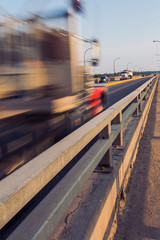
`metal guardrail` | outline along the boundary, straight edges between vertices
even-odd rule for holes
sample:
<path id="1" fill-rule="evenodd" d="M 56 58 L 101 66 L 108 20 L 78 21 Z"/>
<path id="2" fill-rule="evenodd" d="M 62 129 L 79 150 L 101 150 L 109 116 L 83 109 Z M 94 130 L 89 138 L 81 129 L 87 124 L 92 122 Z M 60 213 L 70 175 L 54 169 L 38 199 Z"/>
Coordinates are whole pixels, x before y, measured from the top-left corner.
<path id="1" fill-rule="evenodd" d="M 139 88 L 88 122 L 65 138 L 13 173 L 0 182 L 0 214 L 1 218 L 0 223 L 0 229 L 37 194 L 43 187 L 67 165 L 82 149 L 96 137 L 97 139 L 95 142 L 83 156 L 80 160 L 65 176 L 56 186 L 25 219 L 12 234 L 8 239 L 17 239 L 20 233 L 19 231 L 27 232 L 27 239 L 46 239 L 54 229 L 61 218 L 81 189 L 98 164 L 108 169 L 112 170 L 112 154 L 111 149 L 112 145 L 116 145 L 121 146 L 123 143 L 123 135 L 122 131 L 131 116 L 138 115 L 142 108 L 142 103 L 145 102 L 155 83 L 158 79 L 158 77 L 153 77 Z M 36 221 L 30 221 L 39 215 L 42 217 Z M 21 234 L 21 240 L 26 239 L 24 233 L 23 236 Z"/>

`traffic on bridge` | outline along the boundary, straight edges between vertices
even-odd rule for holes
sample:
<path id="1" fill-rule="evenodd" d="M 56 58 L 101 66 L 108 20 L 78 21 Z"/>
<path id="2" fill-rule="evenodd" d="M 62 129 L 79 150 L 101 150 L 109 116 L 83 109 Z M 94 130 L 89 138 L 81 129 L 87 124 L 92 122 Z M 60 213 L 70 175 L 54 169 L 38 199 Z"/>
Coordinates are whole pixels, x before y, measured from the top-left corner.
<path id="1" fill-rule="evenodd" d="M 114 7 L 117 3 L 101 3 L 97 0 L 91 5 L 90 1 L 75 0 L 43 1 L 45 0 L 26 1 L 14 0 L 16 4 L 0 1 L 0 116 L 0 240 L 7 240 L 87 240 L 91 239 L 100 240 L 127 239 L 133 239 L 121 226 L 115 219 L 121 219 L 120 212 L 122 201 L 126 201 L 126 189 L 131 170 L 136 164 L 136 158 L 140 143 L 151 107 L 159 88 L 159 68 L 152 63 L 150 55 L 140 58 L 144 53 L 144 49 L 150 49 L 148 43 L 138 45 L 128 44 L 129 38 L 125 38 L 125 45 L 117 37 L 118 29 L 113 32 L 109 26 L 105 33 L 104 26 L 107 21 L 103 18 L 104 8 L 110 7 L 112 14 L 119 16 Z M 156 62 L 158 63 L 158 46 L 159 40 L 152 40 L 152 45 L 156 45 Z M 145 239 L 133 234 L 134 240 Z M 128 8 L 122 2 L 119 7 Z M 126 22 L 126 18 L 122 16 L 122 22 Z M 113 41 L 117 38 L 119 45 Z M 95 16 L 98 12 L 102 17 Z M 104 32 L 103 37 L 100 31 Z"/>

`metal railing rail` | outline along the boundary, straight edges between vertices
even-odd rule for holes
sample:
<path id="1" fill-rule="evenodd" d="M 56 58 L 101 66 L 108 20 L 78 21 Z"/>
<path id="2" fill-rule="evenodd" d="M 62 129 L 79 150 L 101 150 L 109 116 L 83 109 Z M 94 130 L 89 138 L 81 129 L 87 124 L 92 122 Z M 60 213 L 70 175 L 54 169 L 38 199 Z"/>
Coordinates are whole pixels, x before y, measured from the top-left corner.
<path id="1" fill-rule="evenodd" d="M 138 115 L 141 110 L 142 112 L 142 105 L 147 99 L 154 85 L 158 81 L 158 77 L 153 77 L 133 92 L 85 124 L 65 138 L 13 173 L 0 182 L 0 216 L 2 216 L 0 222 L 0 229 L 11 219 L 55 176 L 92 140 L 97 137 L 96 141 L 80 160 L 65 176 L 47 196 L 40 203 L 21 224 L 15 231 L 9 239 L 18 239 L 19 229 L 29 229 L 30 235 L 27 239 L 47 239 L 47 238 L 53 230 L 83 186 L 98 164 L 112 169 L 112 154 L 111 149 L 112 145 L 122 146 L 123 142 L 123 134 L 122 130 L 132 115 Z M 41 216 L 40 221 L 35 221 L 35 225 L 30 219 L 35 218 L 36 214 L 40 214 Z M 21 236 L 21 240 L 26 238 Z"/>

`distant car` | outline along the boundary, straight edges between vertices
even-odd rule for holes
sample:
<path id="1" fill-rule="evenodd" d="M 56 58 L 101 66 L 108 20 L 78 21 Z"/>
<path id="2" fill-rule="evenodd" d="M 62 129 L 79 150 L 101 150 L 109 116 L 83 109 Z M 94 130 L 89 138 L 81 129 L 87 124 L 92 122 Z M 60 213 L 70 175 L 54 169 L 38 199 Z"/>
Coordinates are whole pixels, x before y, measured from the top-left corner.
<path id="1" fill-rule="evenodd" d="M 107 76 L 103 76 L 101 77 L 100 78 L 99 83 L 107 83 L 108 81 L 108 77 Z"/>
<path id="2" fill-rule="evenodd" d="M 95 83 L 99 83 L 99 79 L 96 78 L 95 81 Z"/>

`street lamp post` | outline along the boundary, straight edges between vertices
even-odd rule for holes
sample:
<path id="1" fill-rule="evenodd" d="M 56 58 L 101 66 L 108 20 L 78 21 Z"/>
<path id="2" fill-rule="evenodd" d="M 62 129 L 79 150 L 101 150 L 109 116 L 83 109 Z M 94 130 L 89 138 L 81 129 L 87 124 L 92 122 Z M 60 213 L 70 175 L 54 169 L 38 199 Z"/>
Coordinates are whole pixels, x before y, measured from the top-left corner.
<path id="1" fill-rule="evenodd" d="M 132 63 L 130 61 L 126 66 L 126 70 L 128 70 L 128 65 Z"/>
<path id="2" fill-rule="evenodd" d="M 84 53 L 84 84 L 86 84 L 86 53 L 93 48 L 91 47 L 87 49 Z"/>
<path id="3" fill-rule="evenodd" d="M 156 47 L 156 52 L 155 56 L 160 56 L 160 54 L 157 53 L 159 49 L 157 48 Z M 154 43 L 160 43 L 160 40 L 153 40 Z M 159 69 L 159 65 L 157 63 L 157 68 L 158 68 L 157 71 Z M 160 61 L 158 60 L 156 60 L 156 62 Z"/>
<path id="4" fill-rule="evenodd" d="M 135 73 L 135 68 L 139 66 L 137 65 L 135 65 L 133 69 L 133 74 L 135 74 L 134 71 Z"/>
<path id="5" fill-rule="evenodd" d="M 84 53 L 84 73 L 85 71 L 86 61 L 85 57 L 86 59 L 86 53 L 93 48 L 91 47 L 87 49 Z"/>
<path id="6" fill-rule="evenodd" d="M 83 69 L 84 73 L 84 85 L 86 82 L 86 74 L 87 76 L 86 71 L 86 54 L 89 50 L 93 50 L 91 51 L 92 57 L 92 58 L 90 62 L 92 63 L 92 66 L 97 66 L 98 64 L 99 58 L 99 54 L 100 46 L 98 41 L 96 40 L 91 40 L 93 41 L 88 42 L 92 44 L 92 46 L 85 50 L 84 55 L 84 71 Z"/>
<path id="7" fill-rule="evenodd" d="M 133 69 L 133 73 L 135 70 L 135 68 L 139 65 L 135 65 Z"/>
<path id="8" fill-rule="evenodd" d="M 115 74 L 115 64 L 116 60 L 121 59 L 119 57 L 117 58 L 115 58 L 113 62 L 114 76 Z"/>

